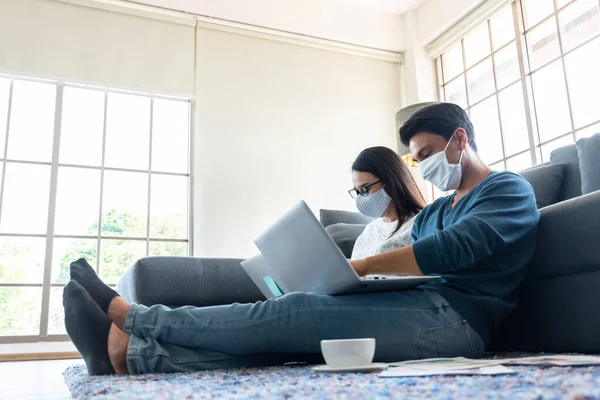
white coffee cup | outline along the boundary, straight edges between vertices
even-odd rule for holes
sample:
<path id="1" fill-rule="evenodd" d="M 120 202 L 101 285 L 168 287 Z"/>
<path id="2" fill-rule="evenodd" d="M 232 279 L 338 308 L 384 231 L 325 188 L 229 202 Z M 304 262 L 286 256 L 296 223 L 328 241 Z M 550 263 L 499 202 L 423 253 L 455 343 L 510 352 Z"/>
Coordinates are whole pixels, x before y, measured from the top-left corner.
<path id="1" fill-rule="evenodd" d="M 326 340 L 321 340 L 321 348 L 325 361 L 329 367 L 340 368 L 362 366 L 366 366 L 371 364 L 373 360 L 375 352 L 375 346 L 376 342 L 374 338 L 364 338 L 360 339 Z"/>

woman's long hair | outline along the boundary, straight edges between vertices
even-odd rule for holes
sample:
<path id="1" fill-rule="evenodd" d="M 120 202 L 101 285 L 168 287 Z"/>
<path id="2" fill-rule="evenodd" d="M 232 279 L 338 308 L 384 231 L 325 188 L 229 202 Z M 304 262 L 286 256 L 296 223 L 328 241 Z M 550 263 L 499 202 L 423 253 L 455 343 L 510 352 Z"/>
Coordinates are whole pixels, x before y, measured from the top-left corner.
<path id="1" fill-rule="evenodd" d="M 358 156 L 352 165 L 352 170 L 371 173 L 384 184 L 383 188 L 392 199 L 394 205 L 398 216 L 398 224 L 392 235 L 397 232 L 404 223 L 417 214 L 425 207 L 426 203 L 418 186 L 406 165 L 397 153 L 386 147 L 379 146 L 365 149 Z"/>

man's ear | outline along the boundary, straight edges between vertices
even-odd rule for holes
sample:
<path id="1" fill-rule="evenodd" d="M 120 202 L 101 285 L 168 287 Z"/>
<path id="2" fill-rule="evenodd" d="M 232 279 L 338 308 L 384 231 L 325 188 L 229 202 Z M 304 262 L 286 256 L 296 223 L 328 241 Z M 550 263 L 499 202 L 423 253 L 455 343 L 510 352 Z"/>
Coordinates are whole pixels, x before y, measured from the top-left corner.
<path id="1" fill-rule="evenodd" d="M 460 150 L 465 150 L 468 145 L 468 139 L 466 131 L 462 128 L 457 128 L 454 133 L 454 137 L 457 142 L 459 146 Z"/>

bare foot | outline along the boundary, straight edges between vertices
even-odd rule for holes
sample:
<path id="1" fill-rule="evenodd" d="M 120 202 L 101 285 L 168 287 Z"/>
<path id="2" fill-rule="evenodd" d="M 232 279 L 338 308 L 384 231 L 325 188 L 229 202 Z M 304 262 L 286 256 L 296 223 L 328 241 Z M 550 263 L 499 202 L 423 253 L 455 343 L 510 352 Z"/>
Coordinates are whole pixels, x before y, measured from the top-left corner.
<path id="1" fill-rule="evenodd" d="M 111 324 L 108 337 L 108 353 L 110 361 L 116 373 L 123 375 L 128 375 L 129 373 L 127 365 L 127 349 L 130 338 L 130 336 L 118 328 L 115 324 Z"/>
<path id="2" fill-rule="evenodd" d="M 107 314 L 114 324 L 121 330 L 123 330 L 126 317 L 130 308 L 130 304 L 128 303 L 120 297 L 114 297 L 110 303 Z"/>

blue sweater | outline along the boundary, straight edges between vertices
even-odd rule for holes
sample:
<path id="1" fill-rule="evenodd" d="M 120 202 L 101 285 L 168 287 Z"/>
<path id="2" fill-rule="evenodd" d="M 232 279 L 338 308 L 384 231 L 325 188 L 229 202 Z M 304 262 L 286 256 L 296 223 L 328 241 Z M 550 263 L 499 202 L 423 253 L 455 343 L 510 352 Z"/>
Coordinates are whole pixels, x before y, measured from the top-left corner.
<path id="1" fill-rule="evenodd" d="M 452 207 L 454 195 L 441 198 L 425 208 L 417 217 L 412 230 L 413 248 L 420 270 L 426 275 L 441 275 L 443 279 L 420 286 L 437 292 L 463 316 L 486 343 L 505 317 L 515 308 L 517 300 L 517 289 L 524 276 L 526 266 L 534 253 L 537 223 L 539 216 L 533 191 L 529 183 L 519 175 L 508 172 L 493 172 Z"/>

